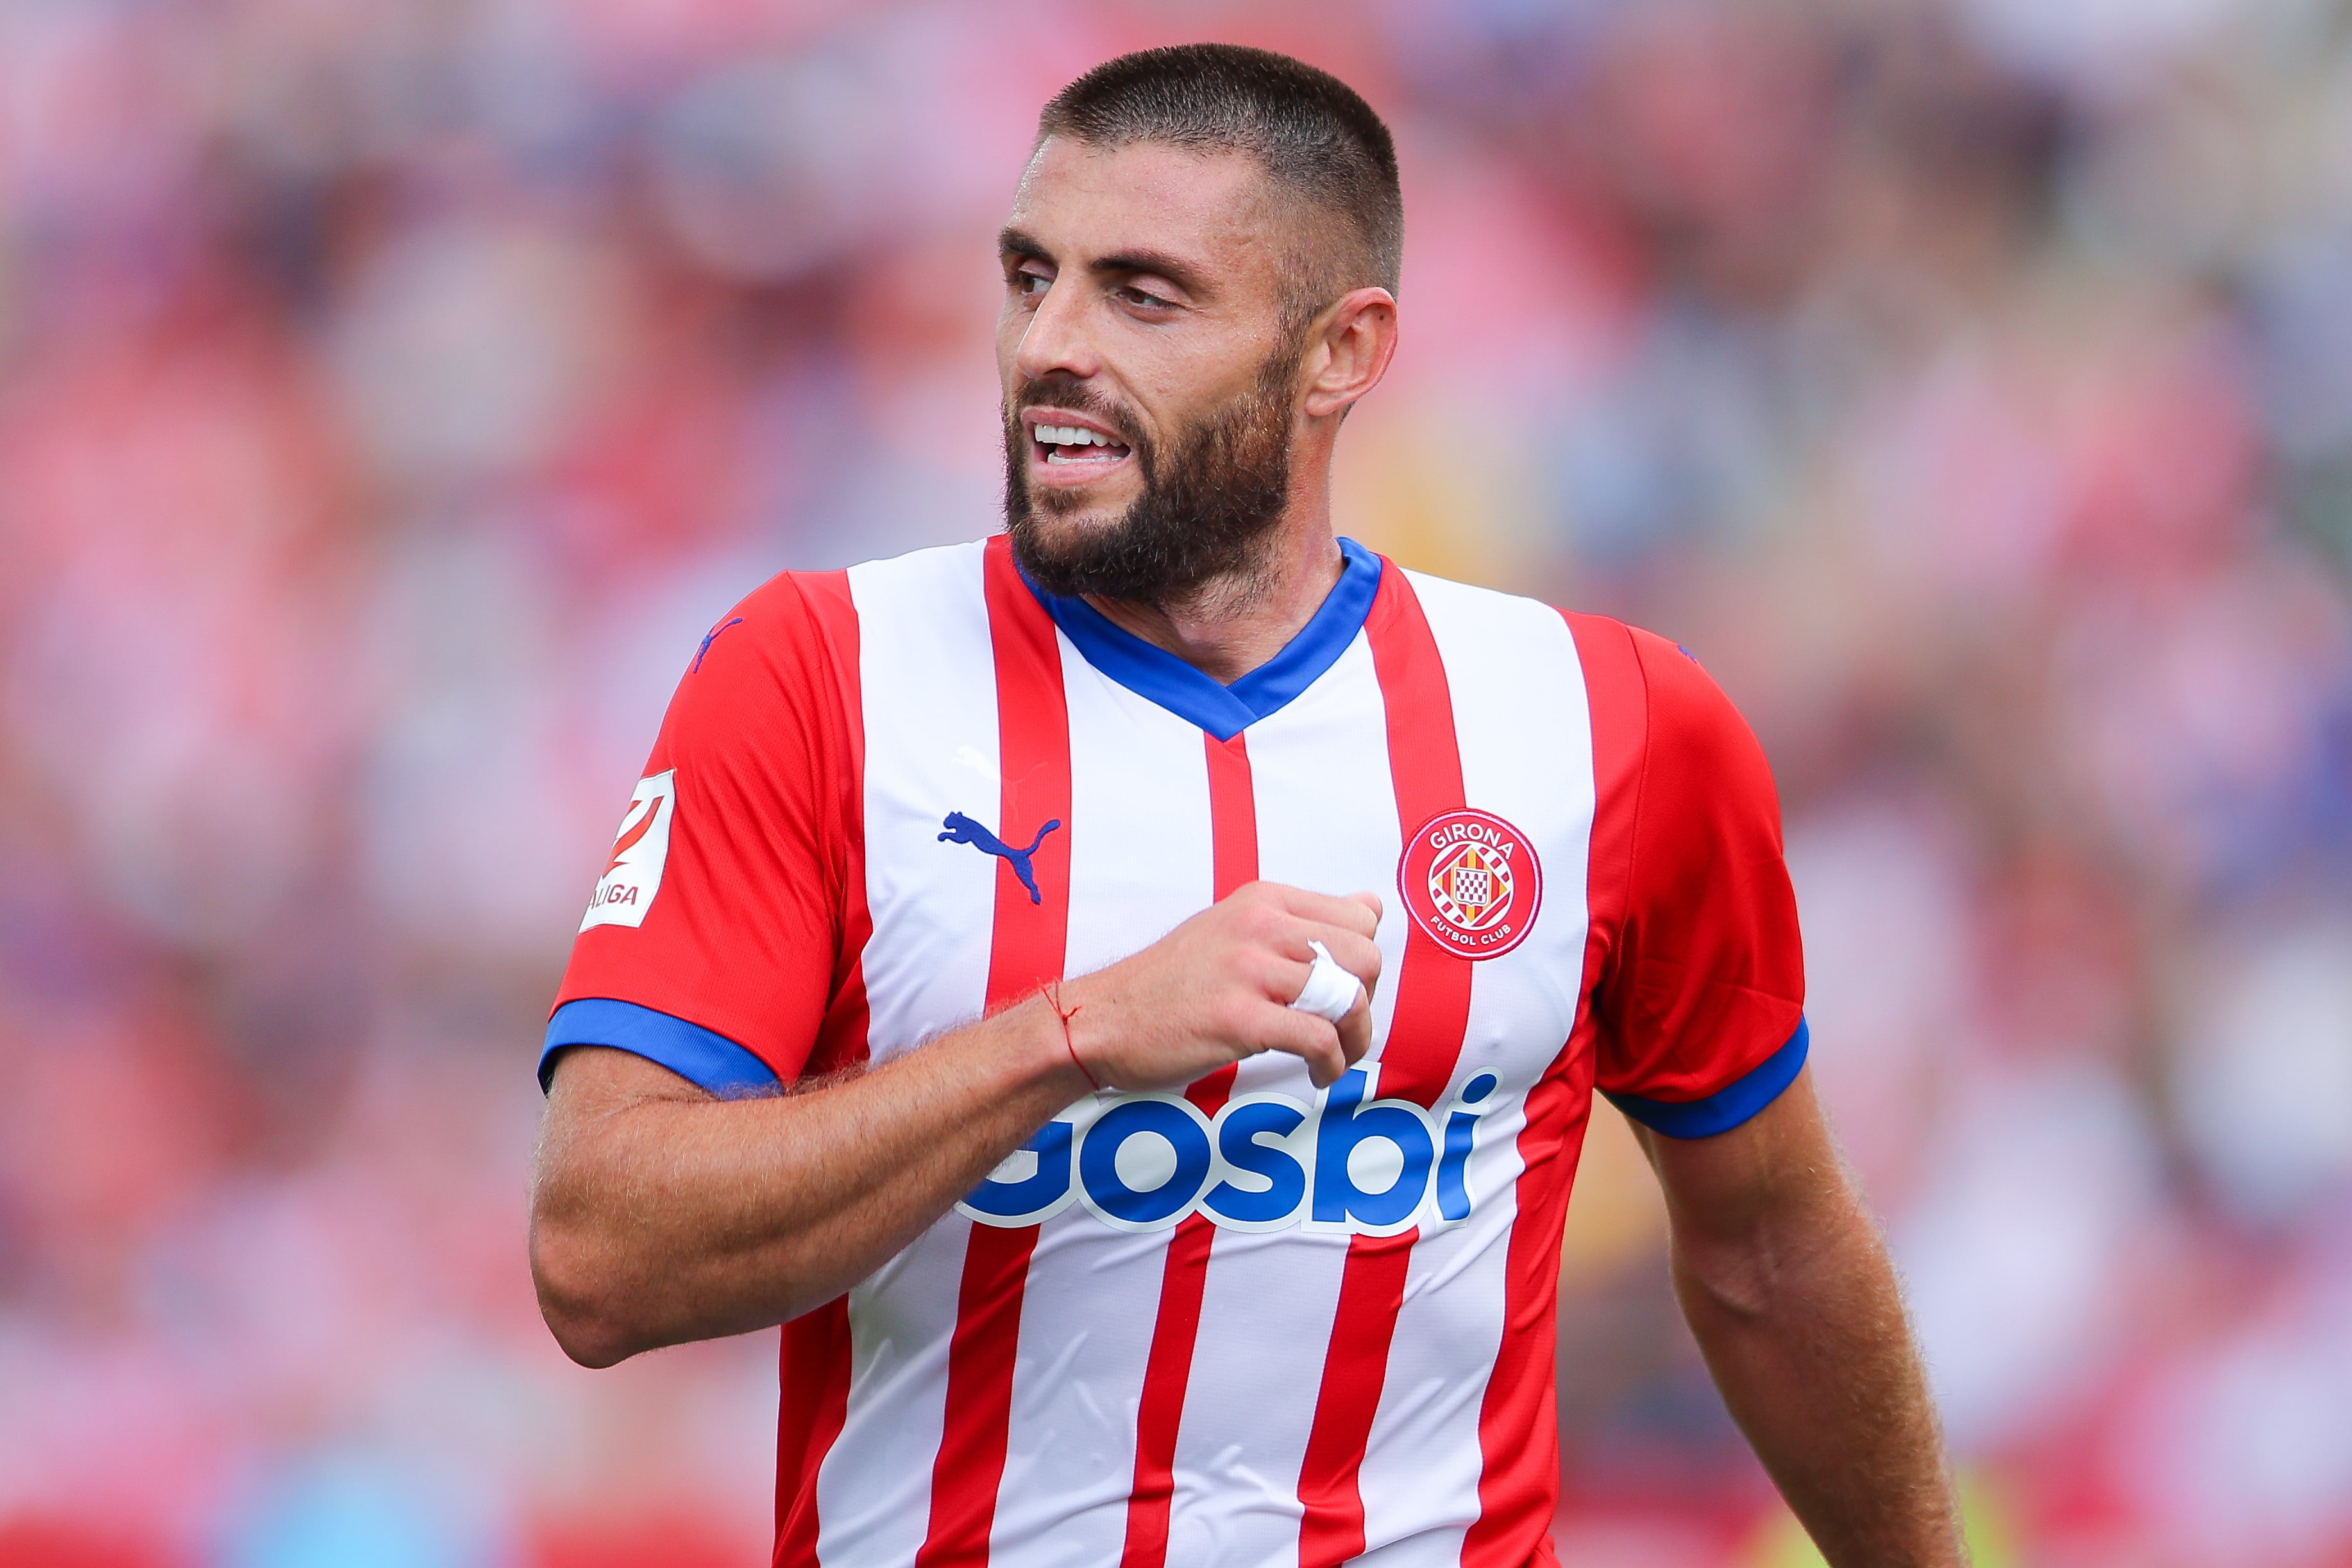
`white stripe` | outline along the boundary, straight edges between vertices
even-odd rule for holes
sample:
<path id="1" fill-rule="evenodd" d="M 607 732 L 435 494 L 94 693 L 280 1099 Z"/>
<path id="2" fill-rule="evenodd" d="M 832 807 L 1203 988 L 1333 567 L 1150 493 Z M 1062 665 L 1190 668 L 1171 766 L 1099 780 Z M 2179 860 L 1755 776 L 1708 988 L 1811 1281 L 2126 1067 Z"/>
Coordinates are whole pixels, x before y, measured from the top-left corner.
<path id="1" fill-rule="evenodd" d="M 1011 1436 L 991 1543 L 993 1568 L 1116 1563 L 1121 1552 L 1134 1469 L 1137 1418 L 1172 1228 L 1137 1234 L 1114 1229 L 1075 1204 L 1043 1225 L 1030 1268 L 1013 1383 Z M 1200 729 L 1099 675 L 1066 639 L 1060 646 L 1071 737 L 1071 861 L 1066 973 L 1082 975 L 1138 952 L 1210 904 L 1213 889 L 1213 839 L 1203 739 Z"/>
<path id="2" fill-rule="evenodd" d="M 1464 1224 L 1423 1238 L 1414 1249 L 1381 1398 L 1360 1474 L 1369 1552 L 1384 1564 L 1458 1562 L 1464 1530 L 1479 1515 L 1479 1412 L 1502 1337 L 1509 1247 L 1526 1098 L 1570 1032 L 1581 984 L 1586 931 L 1586 860 L 1593 800 L 1589 716 L 1571 634 L 1557 612 L 1538 603 L 1413 574 L 1412 580 L 1445 664 L 1467 806 L 1499 816 L 1520 831 L 1540 856 L 1544 894 L 1534 928 L 1519 948 L 1475 965 L 1464 1050 L 1438 1110 L 1446 1115 L 1462 1086 L 1482 1071 L 1496 1071 L 1503 1086 L 1484 1103 L 1468 1178 L 1475 1208 Z"/>
<path id="3" fill-rule="evenodd" d="M 941 1443 L 948 1365 L 971 1222 L 952 1216 L 927 1231 L 849 1293 L 852 1369 L 845 1424 L 819 1469 L 816 1490 L 820 1563 L 852 1565 L 909 1562 L 922 1544 L 929 1525 L 933 1467 Z"/>
<path id="4" fill-rule="evenodd" d="M 1476 1517 L 1482 1462 L 1478 1434 L 1480 1410 L 1501 1337 L 1509 1233 L 1517 1211 L 1509 1184 L 1519 1172 L 1514 1141 L 1523 1121 L 1523 1090 L 1509 1103 L 1482 1119 L 1469 1181 L 1478 1200 L 1469 1220 L 1416 1241 L 1378 1406 L 1359 1477 L 1368 1554 L 1382 1563 L 1436 1563 L 1457 1562 L 1465 1531 Z"/>
<path id="5" fill-rule="evenodd" d="M 1294 1228 L 1269 1233 L 1220 1232 L 1206 1276 L 1200 1330 L 1176 1456 L 1168 1563 L 1255 1564 L 1295 1561 L 1301 1513 L 1296 1490 L 1320 1388 L 1348 1248 L 1348 1238 Z M 1385 904 L 1380 935 L 1385 974 L 1392 981 L 1402 950 L 1406 917 L 1390 891 L 1401 841 L 1390 774 L 1384 712 L 1367 641 L 1360 633 L 1338 663 L 1305 694 L 1247 730 L 1262 878 L 1330 894 L 1372 890 Z M 1297 1058 L 1270 1052 L 1241 1064 L 1234 1093 L 1276 1092 L 1312 1104 L 1316 1092 Z M 1382 984 L 1374 999 L 1375 1040 L 1383 1040 L 1393 1010 L 1392 984 Z"/>
<path id="6" fill-rule="evenodd" d="M 1472 1042 L 1514 1040 L 1520 1051 L 1556 1050 L 1573 1026 L 1581 987 L 1587 922 L 1587 862 L 1595 800 L 1589 709 L 1573 636 L 1559 612 L 1538 601 L 1414 574 L 1410 575 L 1447 670 L 1467 806 L 1499 815 L 1540 848 L 1544 900 L 1535 927 L 1520 948 L 1475 966 L 1478 1022 Z M 1471 1071 L 1471 1048 L 1465 1047 L 1464 1080 Z M 1532 1062 L 1538 1073 L 1551 1060 Z"/>
<path id="7" fill-rule="evenodd" d="M 866 739 L 865 804 L 868 902 L 875 927 L 862 962 L 869 1009 L 869 1052 L 877 1063 L 982 1014 L 999 861 L 976 847 L 940 840 L 944 817 L 959 811 L 997 831 L 1001 797 L 996 680 L 982 577 L 982 546 L 937 549 L 850 569 L 848 578 L 860 619 L 860 660 Z"/>
<path id="8" fill-rule="evenodd" d="M 992 653 L 982 582 L 982 546 L 935 549 L 850 569 L 848 579 L 859 622 L 861 696 L 866 733 L 865 808 L 867 894 L 875 931 L 862 958 L 870 1014 L 869 1053 L 877 1063 L 982 1012 L 993 911 L 996 860 L 972 847 L 938 840 L 942 817 L 958 810 L 992 826 L 999 808 L 997 710 Z M 970 1223 L 950 1214 L 849 1294 L 853 1367 L 844 1427 L 817 1475 L 820 1562 L 845 1563 L 907 1562 L 919 1550 L 929 1523 L 932 1467 L 941 1440 L 948 1365 Z"/>
<path id="9" fill-rule="evenodd" d="M 1385 711 L 1367 638 L 1361 633 L 1318 683 L 1281 709 L 1249 727 L 1246 741 L 1256 802 L 1260 878 L 1337 897 L 1365 891 L 1378 895 L 1383 907 L 1377 936 L 1384 967 L 1372 1001 L 1373 1054 L 1383 1048 L 1394 1010 L 1394 978 L 1401 965 L 1409 919 L 1394 893 L 1394 868 L 1402 844 L 1390 767 Z M 1297 1059 L 1271 1053 L 1243 1062 L 1234 1094 L 1278 1091 L 1311 1103 L 1317 1093 Z"/>

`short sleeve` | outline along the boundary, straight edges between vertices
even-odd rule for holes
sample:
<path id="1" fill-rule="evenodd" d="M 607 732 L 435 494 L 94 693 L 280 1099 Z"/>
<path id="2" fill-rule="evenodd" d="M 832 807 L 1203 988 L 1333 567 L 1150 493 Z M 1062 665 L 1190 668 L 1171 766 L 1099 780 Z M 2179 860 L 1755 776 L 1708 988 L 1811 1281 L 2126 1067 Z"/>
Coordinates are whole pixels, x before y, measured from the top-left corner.
<path id="1" fill-rule="evenodd" d="M 819 592 L 784 573 L 739 604 L 702 640 L 679 684 L 598 880 L 561 985 L 540 1061 L 543 1085 L 562 1051 L 577 1044 L 610 1045 L 648 1057 L 716 1093 L 756 1092 L 795 1080 L 807 1067 L 843 973 L 844 893 L 856 788 L 841 672 L 815 606 Z"/>
<path id="2" fill-rule="evenodd" d="M 1667 1135 L 1695 1138 L 1728 1131 L 1763 1109 L 1794 1080 L 1806 1057 L 1803 966 L 1796 904 L 1784 861 L 1777 790 L 1759 743 L 1730 701 L 1690 655 L 1673 643 L 1631 630 L 1645 716 L 1641 759 L 1633 792 L 1631 843 L 1622 925 L 1595 999 L 1601 1023 L 1596 1083 L 1627 1115 Z"/>

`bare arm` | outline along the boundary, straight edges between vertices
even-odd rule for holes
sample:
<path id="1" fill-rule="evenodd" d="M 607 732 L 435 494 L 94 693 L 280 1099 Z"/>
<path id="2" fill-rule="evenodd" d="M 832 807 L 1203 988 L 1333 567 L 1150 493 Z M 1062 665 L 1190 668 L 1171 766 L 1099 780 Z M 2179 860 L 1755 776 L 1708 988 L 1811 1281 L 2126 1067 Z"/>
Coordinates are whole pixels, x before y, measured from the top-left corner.
<path id="1" fill-rule="evenodd" d="M 1223 1065 L 1269 1049 L 1300 1055 L 1318 1084 L 1328 1084 L 1370 1046 L 1370 1009 L 1363 1001 L 1338 1026 L 1287 1007 L 1306 980 L 1315 939 L 1370 986 L 1378 978 L 1377 899 L 1336 899 L 1261 883 L 1241 890 L 1136 956 L 1062 988 L 1070 1039 L 1051 1007 L 1034 998 L 857 1077 L 772 1099 L 720 1101 L 656 1063 L 618 1050 L 576 1048 L 558 1061 L 542 1129 L 533 1186 L 531 1260 L 543 1313 L 565 1352 L 586 1365 L 608 1365 L 647 1348 L 771 1326 L 834 1298 L 899 1250 L 1061 1109 L 1099 1082 L 1129 1089 L 1176 1088 Z"/>
<path id="2" fill-rule="evenodd" d="M 1727 1405 L 1792 1509 L 1834 1568 L 1949 1568 L 1966 1563 L 1937 1425 L 1886 1249 L 1832 1143 L 1806 1072 L 1770 1105 L 1739 1128 L 1711 1137 L 1683 1141 L 1636 1129 L 1667 1197 L 1676 1294 Z"/>

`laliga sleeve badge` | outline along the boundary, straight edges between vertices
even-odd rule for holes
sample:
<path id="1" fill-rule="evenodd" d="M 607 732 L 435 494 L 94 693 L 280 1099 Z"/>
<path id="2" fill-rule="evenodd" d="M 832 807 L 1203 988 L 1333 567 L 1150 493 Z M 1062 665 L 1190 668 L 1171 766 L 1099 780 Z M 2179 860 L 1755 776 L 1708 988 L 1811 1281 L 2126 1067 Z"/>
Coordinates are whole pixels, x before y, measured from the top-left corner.
<path id="1" fill-rule="evenodd" d="M 1472 961 L 1507 954 L 1525 938 L 1538 915 L 1541 895 L 1541 869 L 1533 848 L 1517 828 L 1490 813 L 1465 809 L 1443 812 L 1428 821 L 1406 841 L 1398 873 L 1399 892 L 1416 925 L 1444 949 Z"/>
<path id="2" fill-rule="evenodd" d="M 580 929 L 583 933 L 597 925 L 640 926 L 658 889 L 666 862 L 676 807 L 674 770 L 667 770 L 639 781 Z"/>

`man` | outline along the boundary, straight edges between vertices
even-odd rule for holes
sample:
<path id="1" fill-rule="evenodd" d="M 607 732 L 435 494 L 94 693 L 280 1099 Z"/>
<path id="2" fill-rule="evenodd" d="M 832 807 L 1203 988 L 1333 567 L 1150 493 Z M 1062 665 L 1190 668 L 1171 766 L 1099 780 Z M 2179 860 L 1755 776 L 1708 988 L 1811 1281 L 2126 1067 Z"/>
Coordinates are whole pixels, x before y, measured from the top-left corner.
<path id="1" fill-rule="evenodd" d="M 1669 1201 L 1678 1293 L 1732 1412 L 1834 1563 L 1958 1563 L 1936 1428 L 1885 1251 L 1830 1143 L 1805 1074 L 1801 959 L 1770 777 L 1752 735 L 1687 654 L 1622 625 L 1405 572 L 1332 532 L 1328 463 L 1345 412 L 1380 381 L 1397 342 L 1401 205 L 1389 133 L 1353 91 L 1285 57 L 1207 45 L 1121 57 L 1070 85 L 1047 107 L 1002 242 L 1008 535 L 828 574 L 784 574 L 720 620 L 686 673 L 579 936 L 541 1059 L 551 1095 L 534 1198 L 533 1262 L 547 1321 L 572 1357 L 600 1367 L 654 1346 L 783 1324 L 776 1562 L 867 1564 L 1546 1563 L 1557 1489 L 1552 1325 L 1561 1214 L 1595 1086 L 1637 1120 Z"/>

